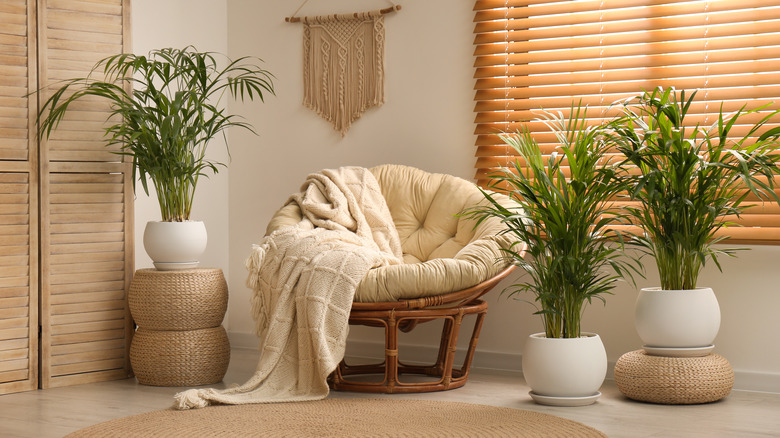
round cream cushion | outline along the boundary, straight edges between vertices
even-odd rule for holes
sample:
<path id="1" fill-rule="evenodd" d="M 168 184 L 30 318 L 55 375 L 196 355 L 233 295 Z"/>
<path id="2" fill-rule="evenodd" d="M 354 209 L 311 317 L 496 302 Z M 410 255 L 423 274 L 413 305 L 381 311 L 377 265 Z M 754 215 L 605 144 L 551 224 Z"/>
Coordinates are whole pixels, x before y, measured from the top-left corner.
<path id="1" fill-rule="evenodd" d="M 496 218 L 489 218 L 475 227 L 475 221 L 458 216 L 466 209 L 486 201 L 474 183 L 450 175 L 429 173 L 412 167 L 397 165 L 382 165 L 369 169 L 378 182 L 398 232 L 404 256 L 404 264 L 379 267 L 370 270 L 357 287 L 355 298 L 356 302 L 380 302 L 410 299 L 443 294 L 469 288 L 495 275 L 507 265 L 500 260 L 502 256 L 501 248 L 510 248 L 511 236 L 502 232 L 506 227 Z M 289 204 L 278 211 L 268 225 L 267 234 L 283 226 L 294 225 L 303 219 L 297 204 Z M 495 194 L 501 203 L 508 205 L 512 202 L 506 196 Z"/>

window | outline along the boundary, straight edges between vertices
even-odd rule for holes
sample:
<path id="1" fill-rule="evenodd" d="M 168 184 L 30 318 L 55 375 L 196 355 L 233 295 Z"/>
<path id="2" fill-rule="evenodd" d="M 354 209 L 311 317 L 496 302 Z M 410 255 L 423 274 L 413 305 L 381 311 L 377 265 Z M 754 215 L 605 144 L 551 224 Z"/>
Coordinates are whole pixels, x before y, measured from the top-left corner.
<path id="1" fill-rule="evenodd" d="M 775 102 L 773 108 L 780 106 L 780 1 L 772 0 L 564 0 L 477 0 L 475 6 L 475 44 L 476 180 L 484 185 L 493 169 L 514 159 L 510 148 L 504 145 L 496 133 L 516 131 L 523 124 L 533 131 L 544 127 L 527 122 L 534 117 L 533 110 L 541 108 L 566 111 L 574 100 L 589 105 L 593 115 L 610 116 L 606 108 L 613 102 L 659 86 L 698 91 L 696 107 L 691 122 L 710 126 L 715 120 L 722 101 L 726 112 L 734 111 L 746 104 L 751 108 Z M 780 244 L 780 206 L 758 202 L 739 221 L 744 227 L 729 227 L 730 242 Z M 544 153 L 556 146 L 551 142 L 543 145 Z"/>

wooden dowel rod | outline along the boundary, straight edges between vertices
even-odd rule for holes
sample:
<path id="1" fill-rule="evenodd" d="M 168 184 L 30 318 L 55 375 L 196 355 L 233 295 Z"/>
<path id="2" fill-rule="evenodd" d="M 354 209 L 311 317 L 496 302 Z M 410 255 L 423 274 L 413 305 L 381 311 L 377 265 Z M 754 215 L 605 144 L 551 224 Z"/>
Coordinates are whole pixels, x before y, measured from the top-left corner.
<path id="1" fill-rule="evenodd" d="M 386 14 L 397 11 L 401 9 L 401 5 L 396 5 L 394 6 L 382 9 L 381 8 L 379 12 L 382 14 Z M 293 23 L 302 21 L 300 17 L 286 17 L 285 20 L 287 22 L 291 22 Z M 354 16 L 357 17 L 359 13 L 355 13 Z"/>
<path id="2" fill-rule="evenodd" d="M 382 9 L 380 9 L 380 12 L 381 14 L 385 14 L 397 11 L 401 9 L 401 5 L 394 5 L 394 6 Z"/>

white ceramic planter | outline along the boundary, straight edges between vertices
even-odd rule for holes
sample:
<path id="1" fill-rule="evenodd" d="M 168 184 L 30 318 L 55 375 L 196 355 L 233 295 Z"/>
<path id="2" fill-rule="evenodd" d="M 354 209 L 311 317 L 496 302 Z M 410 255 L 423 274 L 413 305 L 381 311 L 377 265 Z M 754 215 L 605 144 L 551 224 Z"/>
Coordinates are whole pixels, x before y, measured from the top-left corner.
<path id="1" fill-rule="evenodd" d="M 207 233 L 204 223 L 200 221 L 168 222 L 151 221 L 146 224 L 143 241 L 145 250 L 153 261 L 155 266 L 159 270 L 191 269 L 198 266 L 198 260 L 205 250 L 207 243 Z"/>
<path id="2" fill-rule="evenodd" d="M 546 338 L 544 333 L 536 333 L 529 337 L 524 348 L 522 358 L 522 369 L 526 382 L 532 389 L 531 395 L 537 403 L 567 406 L 584 405 L 594 403 L 600 394 L 599 390 L 606 376 L 607 368 L 607 358 L 605 348 L 599 335 L 591 333 L 583 333 L 581 338 Z"/>
<path id="3" fill-rule="evenodd" d="M 635 323 L 638 334 L 646 346 L 651 347 L 674 349 L 700 349 L 712 346 L 720 325 L 720 311 L 717 299 L 711 288 L 699 288 L 691 290 L 662 290 L 658 288 L 645 288 L 640 290 L 635 309 Z"/>

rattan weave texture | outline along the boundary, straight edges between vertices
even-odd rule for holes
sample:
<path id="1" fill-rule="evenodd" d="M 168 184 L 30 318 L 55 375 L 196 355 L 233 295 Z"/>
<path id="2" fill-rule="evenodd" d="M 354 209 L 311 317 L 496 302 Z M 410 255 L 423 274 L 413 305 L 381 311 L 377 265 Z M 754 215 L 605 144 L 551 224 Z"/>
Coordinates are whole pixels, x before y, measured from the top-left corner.
<path id="1" fill-rule="evenodd" d="M 211 328 L 183 331 L 159 331 L 140 328 L 136 331 L 130 350 L 131 364 L 140 383 L 155 386 L 192 386 L 214 384 L 222 380 L 228 368 L 230 356 L 230 347 L 226 332 L 222 326 Z"/>
<path id="2" fill-rule="evenodd" d="M 191 330 L 215 327 L 221 324 L 227 308 L 228 296 L 227 284 L 221 269 L 202 269 L 175 271 L 160 271 L 153 269 L 141 269 L 136 272 L 130 287 L 128 298 L 130 310 L 137 324 L 145 329 L 158 330 Z"/>
<path id="3" fill-rule="evenodd" d="M 401 300 L 393 302 L 363 303 L 353 302 L 348 324 L 385 328 L 385 358 L 381 363 L 357 365 L 349 365 L 344 359 L 330 377 L 330 385 L 334 390 L 377 393 L 411 393 L 441 391 L 459 388 L 467 383 L 470 367 L 475 353 L 482 324 L 487 311 L 487 302 L 479 298 L 494 287 L 514 270 L 514 266 L 510 265 L 496 275 L 470 288 L 450 293 L 411 300 Z M 440 319 L 443 323 L 439 352 L 435 362 L 430 364 L 411 364 L 402 362 L 399 341 L 399 333 L 412 331 L 418 324 Z M 460 328 L 465 317 L 472 317 L 474 321 L 464 359 L 459 367 L 455 362 Z M 421 382 L 402 377 L 403 374 L 434 377 Z M 373 375 L 383 376 L 382 381 L 366 380 L 361 378 Z"/>
<path id="4" fill-rule="evenodd" d="M 227 308 L 228 290 L 222 270 L 213 268 L 202 268 L 193 270 L 161 271 L 154 269 L 137 270 L 128 292 L 128 300 L 131 313 L 138 326 L 133 338 L 130 350 L 131 365 L 139 383 L 156 386 L 198 386 L 220 382 L 226 373 L 230 357 L 230 344 L 225 330 L 221 325 Z"/>
<path id="5" fill-rule="evenodd" d="M 619 358 L 615 366 L 614 378 L 618 388 L 623 394 L 634 400 L 663 404 L 697 404 L 717 401 L 727 396 L 733 387 L 734 379 L 734 372 L 728 361 L 720 355 L 712 354 L 700 357 L 665 357 L 648 355 L 642 350 L 636 350 L 625 354 Z"/>

